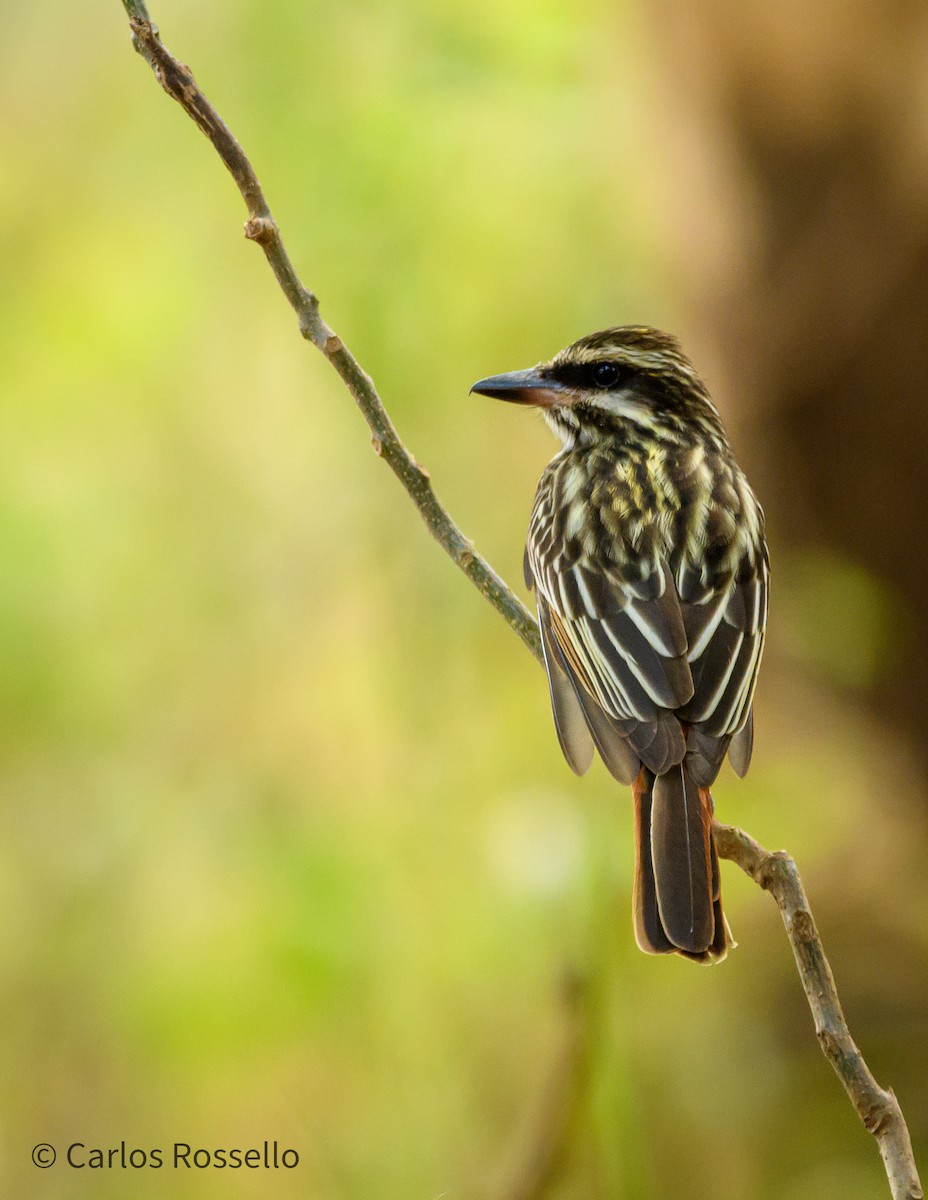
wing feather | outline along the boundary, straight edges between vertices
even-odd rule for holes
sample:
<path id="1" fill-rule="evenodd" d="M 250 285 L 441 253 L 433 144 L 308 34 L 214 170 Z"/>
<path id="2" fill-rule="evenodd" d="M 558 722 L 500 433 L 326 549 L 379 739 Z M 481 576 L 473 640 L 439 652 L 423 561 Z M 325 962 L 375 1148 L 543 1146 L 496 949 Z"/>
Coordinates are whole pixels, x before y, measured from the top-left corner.
<path id="1" fill-rule="evenodd" d="M 753 746 L 752 702 L 762 655 L 767 607 L 768 567 L 764 557 L 754 573 L 746 572 L 734 582 L 721 610 L 722 619 L 717 622 L 713 636 L 706 640 L 701 631 L 690 655 L 696 689 L 693 699 L 680 714 L 692 724 L 688 747 L 692 773 L 702 787 L 713 783 L 726 753 L 737 773 L 743 777 L 749 767 Z M 693 617 L 694 606 L 683 606 L 688 630 L 695 630 L 705 616 Z"/>
<path id="2" fill-rule="evenodd" d="M 571 690 L 589 743 L 589 759 L 585 758 L 587 751 L 584 745 L 580 761 L 586 761 L 585 771 L 591 759 L 594 744 L 609 771 L 621 782 L 630 785 L 640 772 L 640 760 L 632 747 L 625 729 L 607 715 L 584 688 L 573 682 L 570 670 L 551 627 L 550 614 L 542 602 L 539 606 L 539 619 L 546 666 L 551 681 L 552 669 Z M 565 757 L 575 771 L 574 760 L 577 756 L 577 743 L 571 741 L 568 752 L 561 734 L 558 706 L 564 701 L 560 692 L 556 702 L 553 682 L 551 692 L 557 731 Z"/>
<path id="3" fill-rule="evenodd" d="M 602 684 L 607 703 L 603 705 L 612 715 L 619 717 L 633 716 L 640 721 L 655 720 L 662 702 L 656 688 L 649 688 L 641 673 L 635 670 L 630 654 L 623 657 L 622 645 L 614 641 L 604 622 L 580 618 L 565 629 L 565 635 L 572 639 L 579 637 L 587 653 L 590 666 L 595 670 Z"/>
<path id="4" fill-rule="evenodd" d="M 726 602 L 724 594 L 716 594 L 697 604 L 687 605 L 684 610 L 684 622 L 688 644 L 688 657 L 691 663 L 702 655 L 715 633 L 723 617 Z"/>
<path id="5" fill-rule="evenodd" d="M 609 642 L 610 666 L 623 661 L 655 705 L 674 710 L 689 700 L 693 693 L 693 680 L 684 654 L 674 656 L 662 655 L 643 637 L 637 624 L 632 621 L 631 613 L 637 606 L 632 604 L 614 618 L 598 623 Z"/>
<path id="6" fill-rule="evenodd" d="M 750 764 L 753 748 L 753 708 L 750 708 L 744 725 L 733 737 L 729 746 L 729 760 L 736 774 L 741 778 L 745 776 Z"/>
<path id="7" fill-rule="evenodd" d="M 557 734 L 564 757 L 573 771 L 579 775 L 585 774 L 591 764 L 594 753 L 594 744 L 576 691 L 552 641 L 547 622 L 539 619 L 546 670 L 549 682 L 550 696 Z"/>

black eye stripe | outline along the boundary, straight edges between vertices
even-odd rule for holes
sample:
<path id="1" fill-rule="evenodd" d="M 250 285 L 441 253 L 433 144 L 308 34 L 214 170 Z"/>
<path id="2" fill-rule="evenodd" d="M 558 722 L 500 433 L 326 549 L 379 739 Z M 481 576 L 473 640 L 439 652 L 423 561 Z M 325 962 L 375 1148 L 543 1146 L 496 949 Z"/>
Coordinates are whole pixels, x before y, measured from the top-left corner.
<path id="1" fill-rule="evenodd" d="M 610 360 L 602 360 L 594 362 L 581 363 L 575 362 L 562 363 L 549 370 L 549 375 L 565 386 L 586 389 L 601 389 L 614 388 L 632 376 L 635 372 L 628 365 Z"/>

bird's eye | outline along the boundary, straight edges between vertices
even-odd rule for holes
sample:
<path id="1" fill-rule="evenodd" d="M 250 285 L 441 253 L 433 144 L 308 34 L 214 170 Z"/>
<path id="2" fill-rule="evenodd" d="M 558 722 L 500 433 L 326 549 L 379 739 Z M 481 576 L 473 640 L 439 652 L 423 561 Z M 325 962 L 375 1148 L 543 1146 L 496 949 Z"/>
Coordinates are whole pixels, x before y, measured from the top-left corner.
<path id="1" fill-rule="evenodd" d="M 615 363 L 609 362 L 602 362 L 595 365 L 593 372 L 593 377 L 597 386 L 604 387 L 609 387 L 615 384 L 619 376 L 619 368 Z"/>

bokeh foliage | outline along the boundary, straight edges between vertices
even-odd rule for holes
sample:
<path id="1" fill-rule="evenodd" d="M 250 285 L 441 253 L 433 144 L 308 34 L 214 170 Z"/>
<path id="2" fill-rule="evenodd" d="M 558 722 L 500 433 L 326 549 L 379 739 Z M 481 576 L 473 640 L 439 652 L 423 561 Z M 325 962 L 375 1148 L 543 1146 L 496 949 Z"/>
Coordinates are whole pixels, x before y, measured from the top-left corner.
<path id="1" fill-rule="evenodd" d="M 325 363 L 301 342 L 259 252 L 240 237 L 241 201 L 199 133 L 158 90 L 132 49 L 118 2 L 85 9 L 7 5 L 0 14 L 0 409 L 2 792 L 0 936 L 5 1191 L 39 1197 L 271 1195 L 383 1200 L 485 1194 L 517 1161 L 564 1030 L 557 982 L 568 967 L 587 979 L 585 1080 L 554 1197 L 866 1197 L 881 1189 L 880 1162 L 819 1054 L 773 904 L 731 868 L 725 871 L 727 906 L 740 949 L 717 971 L 640 956 L 630 935 L 630 805 L 601 768 L 576 781 L 558 756 L 542 675 L 515 638 L 439 552 L 368 445 L 365 428 Z M 205 0 L 152 12 L 253 158 L 299 270 L 378 384 L 402 434 L 463 526 L 506 577 L 516 582 L 533 486 L 552 444 L 531 417 L 466 394 L 475 377 L 532 362 L 592 328 L 638 320 L 688 330 L 667 247 L 672 176 L 654 129 L 661 79 L 641 11 L 601 0 L 469 4 Z M 758 702 L 758 750 L 747 782 L 720 781 L 718 809 L 770 846 L 788 845 L 803 869 L 854 1031 L 881 1081 L 895 1085 L 922 1154 L 928 1140 L 928 901 L 920 766 L 912 746 L 876 722 L 862 701 L 877 664 L 902 654 L 912 615 L 879 577 L 832 547 L 779 546 L 772 512 L 776 583 L 770 651 Z M 259 1146 L 267 1138 L 300 1150 L 296 1172 L 37 1171 L 28 1160 L 32 1144 Z"/>

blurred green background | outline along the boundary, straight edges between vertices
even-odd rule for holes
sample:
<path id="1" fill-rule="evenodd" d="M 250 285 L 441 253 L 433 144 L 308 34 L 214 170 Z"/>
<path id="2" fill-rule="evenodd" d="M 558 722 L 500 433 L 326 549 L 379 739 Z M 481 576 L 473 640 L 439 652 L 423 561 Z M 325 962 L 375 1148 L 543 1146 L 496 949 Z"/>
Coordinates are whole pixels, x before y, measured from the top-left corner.
<path id="1" fill-rule="evenodd" d="M 578 781 L 559 757 L 542 673 L 501 621 L 432 543 L 326 362 L 303 343 L 259 251 L 241 238 L 242 202 L 208 145 L 132 52 L 120 4 L 4 7 L 0 11 L 0 473 L 2 778 L 0 897 L 2 1191 L 41 1197 L 577 1198 L 865 1198 L 886 1192 L 879 1157 L 819 1051 L 775 907 L 731 865 L 724 868 L 726 907 L 740 948 L 714 971 L 639 954 L 630 931 L 631 805 L 600 766 Z M 532 363 L 596 327 L 641 320 L 677 330 L 709 382 L 768 511 L 774 568 L 769 649 L 758 696 L 755 765 L 743 785 L 726 770 L 715 791 L 719 814 L 798 858 L 853 1031 L 880 1082 L 896 1087 L 924 1168 L 928 1158 L 928 824 L 925 805 L 928 384 L 928 32 L 921 7 L 895 0 L 850 14 L 844 5 L 526 0 L 495 3 L 162 0 L 152 15 L 252 156 L 299 271 L 377 383 L 401 433 L 468 534 L 519 590 L 522 543 L 535 482 L 555 444 L 530 415 L 466 394 L 474 378 Z M 299 1150 L 299 1168 L 280 1171 L 34 1169 L 32 1145 L 260 1147 L 265 1138 Z M 552 1159 L 549 1179 L 532 1184 L 533 1146 Z M 564 1003 L 564 973 L 582 980 L 578 1003 Z"/>

